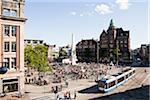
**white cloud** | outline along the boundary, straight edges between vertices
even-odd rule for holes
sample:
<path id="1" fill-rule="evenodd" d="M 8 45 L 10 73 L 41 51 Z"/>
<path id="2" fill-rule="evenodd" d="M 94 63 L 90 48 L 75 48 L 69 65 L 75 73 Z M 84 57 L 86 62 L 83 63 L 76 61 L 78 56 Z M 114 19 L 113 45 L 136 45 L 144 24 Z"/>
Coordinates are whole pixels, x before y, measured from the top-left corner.
<path id="1" fill-rule="evenodd" d="M 78 13 L 74 12 L 69 13 L 74 16 L 77 15 L 77 14 Z"/>
<path id="2" fill-rule="evenodd" d="M 107 14 L 112 12 L 109 5 L 105 4 L 98 4 L 97 6 L 96 4 L 95 11 L 98 13 L 103 14 Z"/>
<path id="3" fill-rule="evenodd" d="M 78 16 L 82 17 L 85 15 L 81 14 Z"/>
<path id="4" fill-rule="evenodd" d="M 128 8 L 130 4 L 129 5 L 129 0 L 116 0 L 116 4 L 118 4 L 120 9 L 124 10 L 128 9 Z"/>

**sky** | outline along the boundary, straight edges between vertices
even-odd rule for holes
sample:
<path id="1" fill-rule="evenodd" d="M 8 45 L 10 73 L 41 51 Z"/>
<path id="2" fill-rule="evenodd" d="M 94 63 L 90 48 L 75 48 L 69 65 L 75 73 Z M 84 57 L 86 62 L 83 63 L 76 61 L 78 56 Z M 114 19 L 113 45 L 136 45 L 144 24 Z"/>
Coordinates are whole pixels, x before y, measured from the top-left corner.
<path id="1" fill-rule="evenodd" d="M 149 16 L 148 10 L 149 6 L 148 5 L 148 0 L 26 0 L 25 9 L 25 17 L 28 19 L 25 25 L 25 39 L 40 39 L 49 44 L 55 44 L 59 46 L 64 46 L 70 44 L 71 44 L 71 36 L 73 33 L 75 44 L 83 39 L 99 39 L 100 34 L 101 34 L 103 29 L 107 30 L 109 26 L 110 20 L 113 19 L 115 27 L 119 28 L 122 27 L 124 31 L 125 30 L 129 30 L 130 32 L 131 45 L 131 49 L 136 49 L 134 48 L 140 47 L 141 44 L 146 44 L 150 43 L 149 38 L 149 28 L 148 30 L 149 23 L 148 14 Z"/>

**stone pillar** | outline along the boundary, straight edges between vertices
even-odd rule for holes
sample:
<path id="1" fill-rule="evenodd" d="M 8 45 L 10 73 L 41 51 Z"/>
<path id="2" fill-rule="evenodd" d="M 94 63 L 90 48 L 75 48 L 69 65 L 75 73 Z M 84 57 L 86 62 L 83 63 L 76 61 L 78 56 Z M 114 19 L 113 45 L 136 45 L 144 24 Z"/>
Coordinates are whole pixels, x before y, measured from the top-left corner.
<path id="1" fill-rule="evenodd" d="M 24 83 L 24 76 L 22 72 L 21 74 L 18 78 L 18 92 L 22 94 L 22 96 L 25 92 Z"/>
<path id="2" fill-rule="evenodd" d="M 0 78 L 0 95 L 3 91 L 3 89 L 2 78 Z"/>

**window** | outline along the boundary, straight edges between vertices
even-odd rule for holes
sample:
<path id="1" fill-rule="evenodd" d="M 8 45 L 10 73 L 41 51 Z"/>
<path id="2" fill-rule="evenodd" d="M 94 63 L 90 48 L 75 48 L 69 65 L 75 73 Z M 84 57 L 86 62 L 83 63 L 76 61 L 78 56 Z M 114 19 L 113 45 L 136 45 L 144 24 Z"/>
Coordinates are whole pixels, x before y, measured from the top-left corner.
<path id="1" fill-rule="evenodd" d="M 4 45 L 4 52 L 9 52 L 9 46 L 10 46 L 9 42 L 5 42 Z"/>
<path id="2" fill-rule="evenodd" d="M 9 64 L 10 60 L 9 58 L 4 58 L 5 67 L 9 68 Z"/>
<path id="3" fill-rule="evenodd" d="M 129 77 L 133 74 L 131 73 L 133 72 L 129 73 Z"/>
<path id="4" fill-rule="evenodd" d="M 11 64 L 11 68 L 15 68 L 16 66 L 16 58 L 12 58 Z"/>
<path id="5" fill-rule="evenodd" d="M 10 10 L 8 9 L 3 9 L 3 15 L 5 16 L 9 16 L 10 14 Z"/>
<path id="6" fill-rule="evenodd" d="M 10 15 L 10 16 L 15 17 L 17 16 L 17 11 L 15 10 L 11 10 Z"/>
<path id="7" fill-rule="evenodd" d="M 3 15 L 6 16 L 16 17 L 17 15 L 17 10 L 12 10 L 4 8 L 3 11 Z"/>
<path id="8" fill-rule="evenodd" d="M 9 82 L 3 83 L 3 92 L 6 93 L 18 91 L 18 81 L 11 81 L 13 82 Z"/>
<path id="9" fill-rule="evenodd" d="M 37 41 L 33 41 L 33 44 L 37 44 Z"/>
<path id="10" fill-rule="evenodd" d="M 11 49 L 12 52 L 16 52 L 16 42 L 12 42 Z"/>
<path id="11" fill-rule="evenodd" d="M 128 77 L 128 73 L 126 76 L 126 80 Z"/>
<path id="12" fill-rule="evenodd" d="M 98 85 L 99 87 L 104 88 L 105 88 L 105 83 L 103 82 L 99 82 Z"/>
<path id="13" fill-rule="evenodd" d="M 16 26 L 12 26 L 11 33 L 12 31 L 12 36 L 15 36 L 16 38 L 17 28 Z"/>
<path id="14" fill-rule="evenodd" d="M 124 77 L 118 79 L 118 83 L 122 82 L 124 79 Z"/>
<path id="15" fill-rule="evenodd" d="M 113 40 L 110 40 L 110 43 L 113 43 Z"/>
<path id="16" fill-rule="evenodd" d="M 114 86 L 115 85 L 115 81 L 108 83 L 109 84 L 109 88 Z"/>
<path id="17" fill-rule="evenodd" d="M 29 39 L 27 43 L 30 44 L 31 42 Z"/>
<path id="18" fill-rule="evenodd" d="M 123 43 L 123 41 L 120 41 L 120 43 Z"/>
<path id="19" fill-rule="evenodd" d="M 127 43 L 127 40 L 125 40 L 124 43 Z"/>
<path id="20" fill-rule="evenodd" d="M 125 45 L 124 43 L 124 47 L 127 47 L 126 43 Z"/>
<path id="21" fill-rule="evenodd" d="M 44 41 L 40 41 L 40 44 L 44 43 L 42 42 Z"/>
<path id="22" fill-rule="evenodd" d="M 123 33 L 121 33 L 121 36 L 123 36 Z"/>
<path id="23" fill-rule="evenodd" d="M 8 25 L 4 25 L 4 35 L 6 36 L 10 36 L 10 26 Z"/>

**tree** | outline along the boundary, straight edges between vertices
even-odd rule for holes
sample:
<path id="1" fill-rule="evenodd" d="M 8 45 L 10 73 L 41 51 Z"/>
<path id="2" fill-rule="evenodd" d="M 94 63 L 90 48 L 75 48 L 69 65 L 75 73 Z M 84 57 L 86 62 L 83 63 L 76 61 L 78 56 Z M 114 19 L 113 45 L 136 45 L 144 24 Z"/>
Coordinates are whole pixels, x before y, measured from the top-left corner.
<path id="1" fill-rule="evenodd" d="M 42 45 L 38 45 L 33 48 L 30 44 L 29 47 L 28 45 L 25 49 L 25 60 L 27 64 L 28 68 L 30 65 L 30 67 L 38 69 L 38 71 L 43 72 L 45 72 L 51 70 L 53 69 L 49 66 L 48 61 L 48 56 L 47 58 L 48 54 L 48 48 L 46 46 Z"/>
<path id="2" fill-rule="evenodd" d="M 34 51 L 32 46 L 31 45 L 27 45 L 25 48 L 24 53 L 25 62 L 28 68 L 28 72 L 29 70 L 29 68 L 33 67 L 34 63 Z"/>
<path id="3" fill-rule="evenodd" d="M 120 49 L 119 48 L 115 48 L 113 51 L 114 56 L 115 55 L 117 64 L 118 66 L 118 61 L 120 54 L 121 56 Z"/>

